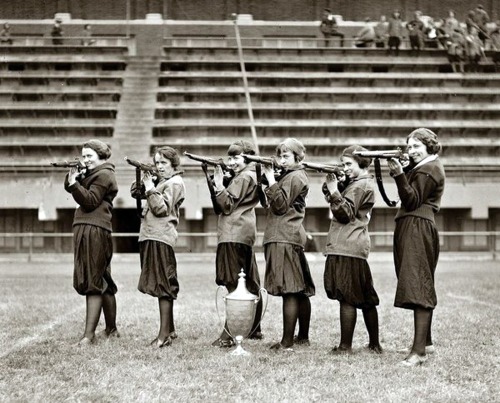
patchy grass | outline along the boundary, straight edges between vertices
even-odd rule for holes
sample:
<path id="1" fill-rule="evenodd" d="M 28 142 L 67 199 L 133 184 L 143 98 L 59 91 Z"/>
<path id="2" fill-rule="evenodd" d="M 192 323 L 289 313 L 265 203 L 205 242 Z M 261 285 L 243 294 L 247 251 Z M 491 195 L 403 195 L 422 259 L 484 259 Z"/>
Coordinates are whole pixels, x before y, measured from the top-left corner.
<path id="1" fill-rule="evenodd" d="M 310 262 L 318 293 L 312 298 L 311 347 L 297 347 L 293 353 L 273 352 L 268 347 L 281 338 L 281 298 L 270 297 L 268 309 L 263 321 L 264 341 L 244 341 L 244 347 L 253 354 L 249 357 L 233 357 L 225 350 L 209 346 L 221 329 L 215 306 L 214 262 L 212 258 L 179 257 L 179 276 L 181 290 L 174 309 L 179 337 L 171 347 L 155 351 L 148 344 L 156 335 L 158 324 L 157 300 L 136 291 L 139 270 L 138 261 L 114 262 L 112 271 L 120 289 L 117 295 L 119 329 L 123 337 L 109 342 L 101 341 L 89 348 L 73 348 L 83 330 L 85 300 L 72 290 L 72 263 L 0 263 L 0 313 L 2 320 L 0 336 L 0 401 L 82 401 L 105 402 L 128 401 L 206 401 L 210 402 L 227 401 L 247 402 L 262 401 L 350 401 L 418 402 L 499 401 L 500 342 L 498 335 L 500 327 L 500 268 L 497 262 L 441 262 L 437 272 L 438 306 L 435 312 L 433 333 L 437 352 L 420 368 L 406 368 L 398 364 L 405 357 L 397 353 L 397 349 L 411 344 L 413 329 L 413 312 L 392 307 L 396 280 L 391 262 L 372 262 L 374 281 L 381 300 L 379 308 L 381 340 L 386 352 L 381 356 L 370 354 L 364 347 L 368 340 L 360 312 L 354 339 L 355 355 L 334 357 L 327 353 L 339 340 L 338 303 L 327 299 L 322 286 L 323 256 L 314 255 Z"/>

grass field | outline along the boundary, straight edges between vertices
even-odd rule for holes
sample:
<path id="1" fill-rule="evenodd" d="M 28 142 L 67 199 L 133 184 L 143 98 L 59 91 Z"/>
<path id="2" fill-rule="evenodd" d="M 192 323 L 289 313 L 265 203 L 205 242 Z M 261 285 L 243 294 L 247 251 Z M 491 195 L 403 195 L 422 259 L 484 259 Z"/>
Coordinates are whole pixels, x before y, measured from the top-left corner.
<path id="1" fill-rule="evenodd" d="M 332 357 L 327 353 L 339 340 L 338 303 L 327 299 L 322 285 L 323 257 L 314 254 L 310 262 L 317 289 L 316 296 L 312 298 L 311 346 L 298 348 L 293 352 L 272 352 L 268 347 L 281 338 L 281 298 L 271 297 L 262 326 L 266 338 L 262 341 L 245 341 L 243 346 L 253 354 L 249 357 L 230 356 L 227 350 L 209 346 L 221 330 L 215 306 L 214 258 L 179 257 L 178 267 L 181 290 L 174 309 L 178 338 L 172 346 L 160 350 L 149 348 L 149 342 L 156 336 L 158 324 L 157 300 L 136 291 L 139 267 L 136 259 L 113 262 L 113 274 L 118 286 L 118 326 L 123 337 L 107 342 L 103 340 L 88 348 L 73 348 L 83 331 L 85 299 L 72 290 L 72 262 L 0 262 L 0 316 L 0 401 L 70 401 L 114 402 L 121 401 L 157 402 L 163 401 L 250 402 L 258 401 L 303 402 L 335 401 L 346 402 L 383 401 L 441 402 L 500 401 L 499 375 L 500 371 L 500 263 L 490 261 L 441 261 L 437 274 L 438 306 L 434 315 L 433 335 L 437 352 L 420 368 L 407 368 L 398 364 L 405 357 L 395 351 L 411 344 L 413 333 L 412 312 L 393 308 L 395 279 L 392 262 L 375 261 L 371 263 L 376 288 L 382 301 L 379 307 L 381 341 L 386 353 L 380 356 L 369 353 L 364 347 L 368 339 L 360 313 L 354 339 L 355 355 Z"/>

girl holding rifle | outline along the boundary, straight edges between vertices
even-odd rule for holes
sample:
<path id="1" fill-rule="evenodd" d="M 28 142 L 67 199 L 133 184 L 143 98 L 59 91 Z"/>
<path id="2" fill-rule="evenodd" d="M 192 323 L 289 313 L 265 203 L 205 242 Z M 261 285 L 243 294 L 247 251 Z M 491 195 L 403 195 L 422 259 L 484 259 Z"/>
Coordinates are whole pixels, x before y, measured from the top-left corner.
<path id="1" fill-rule="evenodd" d="M 282 172 L 277 178 L 272 166 L 266 165 L 263 171 L 268 183 L 265 193 L 268 200 L 266 223 L 263 242 L 266 262 L 265 287 L 270 295 L 283 297 L 283 333 L 281 341 L 272 345 L 270 349 L 291 351 L 294 344 L 309 345 L 309 328 L 311 313 L 311 306 L 309 297 L 315 295 L 315 287 L 304 252 L 306 237 L 303 221 L 305 215 L 306 199 L 309 190 L 308 183 L 308 177 L 300 163 L 305 158 L 305 146 L 295 138 L 287 138 L 278 145 L 276 149 L 277 160 L 282 168 Z M 294 339 L 294 334 L 297 320 L 299 324 L 299 334 Z"/>
<path id="2" fill-rule="evenodd" d="M 410 161 L 410 166 L 404 170 L 400 162 L 396 159 L 389 160 L 388 165 L 397 187 L 401 205 L 395 217 L 396 225 L 394 236 L 394 258 L 396 273 L 398 280 L 394 305 L 401 308 L 413 310 L 414 316 L 414 334 L 413 343 L 408 355 L 402 363 L 408 366 L 417 366 L 427 360 L 427 354 L 435 352 L 431 335 L 431 328 L 433 313 L 437 300 L 434 282 L 434 277 L 439 255 L 439 237 L 435 222 L 435 215 L 439 210 L 445 182 L 445 171 L 438 157 L 441 146 L 435 133 L 425 128 L 419 128 L 410 133 L 406 139 Z"/>
<path id="3" fill-rule="evenodd" d="M 371 162 L 371 158 L 353 155 L 353 151 L 367 151 L 357 144 L 344 149 L 341 158 L 347 180 L 347 185 L 342 184 L 343 190 L 339 190 L 339 182 L 335 174 L 327 174 L 325 195 L 333 215 L 327 239 L 326 252 L 327 257 L 324 274 L 324 285 L 328 298 L 338 300 L 340 304 L 340 317 L 341 337 L 340 344 L 331 351 L 332 354 L 344 354 L 352 352 L 352 341 L 357 318 L 357 309 L 361 309 L 369 337 L 368 349 L 379 354 L 383 352 L 379 342 L 379 329 L 377 307 L 379 299 L 374 287 L 371 272 L 367 260 L 370 249 L 370 238 L 368 232 L 368 226 L 375 201 L 375 195 L 373 178 L 368 171 Z"/>
<path id="4" fill-rule="evenodd" d="M 216 256 L 216 283 L 227 288 L 228 292 L 233 292 L 238 284 L 240 269 L 244 270 L 246 277 L 246 284 L 249 291 L 258 295 L 260 288 L 260 278 L 253 248 L 256 237 L 256 222 L 255 207 L 259 201 L 255 163 L 247 164 L 241 154 L 255 155 L 255 149 L 252 143 L 244 140 L 239 140 L 230 145 L 227 152 L 229 159 L 228 165 L 235 175 L 228 184 L 220 165 L 216 166 L 213 177 L 215 194 L 214 204 L 220 212 L 217 225 L 218 241 Z M 260 324 L 262 313 L 262 298 L 258 303 L 254 322 L 249 339 L 263 339 Z M 222 347 L 233 347 L 234 342 L 225 328 L 219 338 L 212 343 L 212 345 Z"/>
<path id="5" fill-rule="evenodd" d="M 185 198 L 185 186 L 179 170 L 180 159 L 175 149 L 165 146 L 156 150 L 153 161 L 156 168 L 158 177 L 155 182 L 152 171 L 143 172 L 142 183 L 132 183 L 131 193 L 133 197 L 145 197 L 146 203 L 142 215 L 139 238 L 141 273 L 138 286 L 139 291 L 152 296 L 158 298 L 160 318 L 160 328 L 157 336 L 151 343 L 152 347 L 160 348 L 171 345 L 176 336 L 173 314 L 174 301 L 177 297 L 179 286 L 177 275 L 177 264 L 173 248 L 177 239 L 177 226 L 179 222 L 179 209 Z"/>
<path id="6" fill-rule="evenodd" d="M 65 188 L 79 205 L 75 212 L 73 223 L 74 249 L 74 266 L 73 285 L 78 294 L 86 296 L 86 319 L 84 335 L 77 344 L 81 346 L 89 345 L 94 342 L 95 332 L 103 309 L 106 327 L 103 333 L 105 337 L 119 337 L 116 325 L 116 302 L 115 295 L 117 288 L 112 278 L 110 265 L 113 251 L 111 232 L 112 232 L 112 217 L 113 201 L 118 191 L 115 175 L 114 165 L 106 161 L 111 157 L 111 149 L 100 140 L 92 139 L 82 145 L 82 160 L 86 167 L 84 175 L 77 167 L 72 167 L 65 179 Z"/>

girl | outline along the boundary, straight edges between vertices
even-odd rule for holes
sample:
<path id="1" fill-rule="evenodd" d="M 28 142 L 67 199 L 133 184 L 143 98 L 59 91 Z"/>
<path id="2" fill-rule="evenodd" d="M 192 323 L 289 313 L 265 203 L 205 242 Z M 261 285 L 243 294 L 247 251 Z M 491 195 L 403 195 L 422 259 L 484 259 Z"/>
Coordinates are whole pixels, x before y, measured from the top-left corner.
<path id="1" fill-rule="evenodd" d="M 306 199 L 308 192 L 308 178 L 300 163 L 305 158 L 305 148 L 301 142 L 293 138 L 287 138 L 275 148 L 279 163 L 282 168 L 282 172 L 276 179 L 272 166 L 266 166 L 263 171 L 269 186 L 264 190 L 268 200 L 266 223 L 263 242 L 266 262 L 265 287 L 270 295 L 283 297 L 283 333 L 281 341 L 271 346 L 272 349 L 280 349 L 291 350 L 294 343 L 309 345 L 309 328 L 311 313 L 311 307 L 309 297 L 315 295 L 315 287 L 304 252 L 304 248 L 306 241 L 306 234 L 302 224 L 305 215 Z M 299 323 L 299 335 L 294 339 L 294 333 L 297 319 Z"/>
<path id="2" fill-rule="evenodd" d="M 256 236 L 256 222 L 255 207 L 259 200 L 257 182 L 254 163 L 247 164 L 241 154 L 255 155 L 255 148 L 249 141 L 239 140 L 230 145 L 227 153 L 229 157 L 228 164 L 234 175 L 229 184 L 225 184 L 223 169 L 217 165 L 214 174 L 214 182 L 216 194 L 215 203 L 221 212 L 218 219 L 218 243 L 216 257 L 216 284 L 225 286 L 230 293 L 237 288 L 239 271 L 243 268 L 246 275 L 246 284 L 249 291 L 258 295 L 260 288 L 260 278 L 253 248 Z M 262 299 L 257 306 L 254 324 L 249 339 L 263 339 L 260 327 L 260 321 L 262 314 Z M 213 344 L 214 346 L 229 347 L 235 343 L 225 329 L 221 335 Z"/>
<path id="3" fill-rule="evenodd" d="M 65 179 L 65 188 L 79 206 L 75 212 L 73 224 L 74 244 L 74 268 L 73 285 L 78 294 L 86 296 L 86 321 L 84 334 L 77 345 L 88 345 L 94 342 L 96 328 L 103 308 L 106 326 L 104 335 L 108 337 L 119 337 L 116 325 L 116 304 L 115 295 L 117 288 L 111 276 L 112 240 L 111 236 L 112 226 L 111 222 L 112 218 L 113 201 L 118 191 L 113 164 L 107 162 L 111 155 L 110 147 L 101 141 L 93 139 L 82 145 L 82 160 L 86 167 L 86 173 L 80 172 L 77 167 L 71 168 Z"/>
<path id="4" fill-rule="evenodd" d="M 159 303 L 160 321 L 160 327 L 157 337 L 151 342 L 152 346 L 159 348 L 169 346 L 176 337 L 173 314 L 173 306 L 179 290 L 179 284 L 177 278 L 177 264 L 173 248 L 177 239 L 177 226 L 179 222 L 179 209 L 185 197 L 185 186 L 179 170 L 180 159 L 177 153 L 173 148 L 166 146 L 157 149 L 153 159 L 158 176 L 156 185 L 151 172 L 144 172 L 142 179 L 144 196 L 146 200 L 146 204 L 143 210 L 140 229 L 139 240 L 141 267 L 141 273 L 138 286 L 139 291 L 157 298 Z M 137 196 L 141 188 L 134 183 L 132 187 L 132 197 Z"/>
<path id="5" fill-rule="evenodd" d="M 325 265 L 324 280 L 325 290 L 329 299 L 337 299 L 340 304 L 340 316 L 341 338 L 340 344 L 332 350 L 333 354 L 352 353 L 352 340 L 357 318 L 357 308 L 362 310 L 369 337 L 368 347 L 372 352 L 383 353 L 379 341 L 378 315 L 376 307 L 379 303 L 378 296 L 374 288 L 371 272 L 367 260 L 370 249 L 370 240 L 368 232 L 368 226 L 375 199 L 373 177 L 368 173 L 368 168 L 371 163 L 371 158 L 353 155 L 353 151 L 367 151 L 357 144 L 344 149 L 341 159 L 348 182 L 344 190 L 340 193 L 337 176 L 331 174 L 327 175 L 326 183 L 327 187 L 326 197 L 333 215 L 328 235 L 326 249 L 327 260 Z"/>
<path id="6" fill-rule="evenodd" d="M 395 180 L 402 205 L 395 216 L 396 226 L 394 236 L 394 257 L 396 273 L 398 280 L 394 306 L 414 310 L 414 336 L 412 348 L 403 362 L 404 365 L 413 366 L 422 364 L 427 358 L 426 353 L 434 352 L 431 334 L 431 327 L 433 311 L 437 303 L 434 281 L 434 276 L 439 254 L 439 238 L 434 217 L 439 210 L 445 182 L 445 171 L 438 157 L 441 146 L 435 133 L 425 128 L 420 128 L 413 131 L 407 138 L 408 152 L 410 159 L 410 166 L 405 174 L 399 160 L 393 159 L 388 161 L 390 172 Z"/>

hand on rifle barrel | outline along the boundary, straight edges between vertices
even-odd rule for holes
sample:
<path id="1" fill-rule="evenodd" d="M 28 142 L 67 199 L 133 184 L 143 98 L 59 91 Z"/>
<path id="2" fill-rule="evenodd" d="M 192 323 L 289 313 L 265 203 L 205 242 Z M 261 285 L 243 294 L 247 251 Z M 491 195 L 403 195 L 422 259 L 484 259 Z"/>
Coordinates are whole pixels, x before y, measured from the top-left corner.
<path id="1" fill-rule="evenodd" d="M 329 192 L 332 194 L 336 191 L 338 191 L 338 179 L 336 175 L 332 173 L 330 173 L 326 175 L 326 179 L 325 181 Z"/>
<path id="2" fill-rule="evenodd" d="M 397 176 L 403 173 L 403 167 L 399 160 L 395 158 L 391 158 L 387 160 L 390 173 L 391 176 Z"/>
<path id="3" fill-rule="evenodd" d="M 154 188 L 154 178 L 153 174 L 149 171 L 144 171 L 142 177 L 142 181 L 145 187 L 145 190 L 146 192 Z"/>
<path id="4" fill-rule="evenodd" d="M 271 165 L 264 165 L 262 168 L 263 175 L 266 177 L 268 184 L 268 186 L 271 186 L 276 183 L 275 176 L 275 171 L 273 166 Z"/>
<path id="5" fill-rule="evenodd" d="M 217 192 L 221 191 L 225 188 L 224 183 L 224 173 L 222 167 L 218 164 L 214 169 L 214 174 L 213 178 L 215 189 Z"/>

